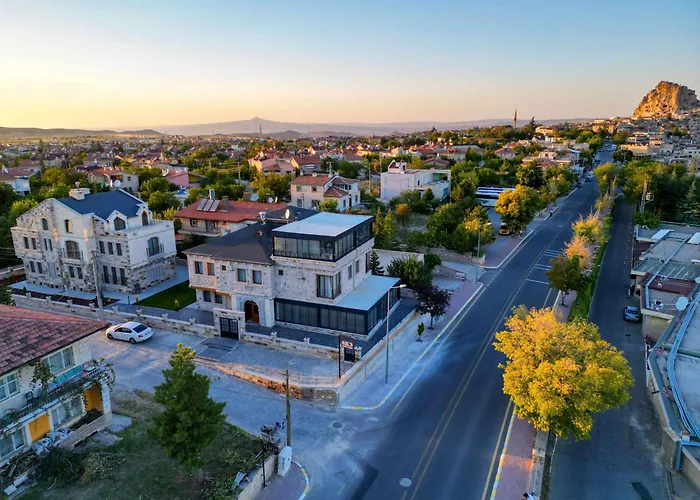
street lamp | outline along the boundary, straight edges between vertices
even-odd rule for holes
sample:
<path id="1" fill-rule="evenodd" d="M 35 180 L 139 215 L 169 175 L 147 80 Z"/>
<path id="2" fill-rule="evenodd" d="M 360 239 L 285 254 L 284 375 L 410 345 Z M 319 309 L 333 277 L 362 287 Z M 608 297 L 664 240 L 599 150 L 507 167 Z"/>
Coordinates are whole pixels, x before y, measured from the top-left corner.
<path id="1" fill-rule="evenodd" d="M 388 383 L 389 373 L 389 334 L 390 328 L 389 324 L 390 318 L 390 293 L 392 289 L 399 289 L 406 288 L 405 283 L 400 285 L 390 287 L 387 291 L 387 304 L 386 327 L 385 345 L 386 355 L 385 378 L 385 383 Z"/>

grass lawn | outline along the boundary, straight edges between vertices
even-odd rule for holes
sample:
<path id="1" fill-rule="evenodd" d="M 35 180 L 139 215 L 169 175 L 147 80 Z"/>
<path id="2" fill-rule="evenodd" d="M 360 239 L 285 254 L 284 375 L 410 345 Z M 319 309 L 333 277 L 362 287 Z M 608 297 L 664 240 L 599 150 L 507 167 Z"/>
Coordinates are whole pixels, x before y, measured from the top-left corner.
<path id="1" fill-rule="evenodd" d="M 178 300 L 180 309 L 195 302 L 196 298 L 196 293 L 194 289 L 189 288 L 189 281 L 185 281 L 150 297 L 140 300 L 137 304 L 147 307 L 152 307 L 172 310 L 176 310 L 174 300 Z"/>
<path id="2" fill-rule="evenodd" d="M 225 429 L 203 453 L 204 488 L 197 484 L 195 473 L 186 472 L 180 464 L 167 456 L 163 448 L 152 439 L 148 433 L 153 418 L 160 410 L 151 393 L 136 391 L 136 394 L 113 394 L 114 412 L 130 416 L 133 420 L 133 424 L 118 435 L 122 439 L 112 446 L 93 446 L 81 452 L 52 452 L 47 459 L 47 465 L 37 484 L 21 498 L 33 500 L 63 500 L 112 499 L 116 500 L 149 499 L 215 499 L 232 498 L 230 486 L 238 471 L 248 472 L 255 463 L 254 458 L 260 447 L 259 440 L 232 425 L 226 424 Z"/>

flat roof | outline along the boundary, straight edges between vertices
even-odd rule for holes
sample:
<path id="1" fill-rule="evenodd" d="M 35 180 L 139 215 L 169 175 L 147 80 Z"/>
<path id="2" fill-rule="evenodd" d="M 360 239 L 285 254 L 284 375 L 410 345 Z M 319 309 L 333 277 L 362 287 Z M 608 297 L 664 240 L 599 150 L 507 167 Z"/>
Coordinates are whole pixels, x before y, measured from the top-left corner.
<path id="1" fill-rule="evenodd" d="M 652 229 L 641 226 L 637 226 L 637 234 L 639 239 L 650 239 L 659 232 L 665 230 L 669 230 L 676 233 L 678 235 L 692 235 L 700 230 L 700 226 L 696 225 L 689 225 L 676 223 L 662 222 L 658 227 Z"/>
<path id="2" fill-rule="evenodd" d="M 634 272 L 639 274 L 654 273 L 663 265 L 660 275 L 683 280 L 693 280 L 700 275 L 700 265 L 689 263 L 682 263 L 673 261 L 664 263 L 657 259 L 651 258 L 647 258 L 634 268 Z"/>
<path id="3" fill-rule="evenodd" d="M 292 234 L 322 236 L 328 236 L 335 237 L 373 218 L 371 216 L 344 214 L 338 214 L 326 212 L 321 212 L 302 220 L 288 224 L 273 231 L 273 236 L 284 236 L 288 234 Z"/>
<path id="4" fill-rule="evenodd" d="M 366 311 L 376 304 L 379 299 L 386 294 L 390 287 L 395 286 L 399 283 L 400 278 L 371 275 L 345 297 L 338 302 L 337 307 L 358 310 Z"/>

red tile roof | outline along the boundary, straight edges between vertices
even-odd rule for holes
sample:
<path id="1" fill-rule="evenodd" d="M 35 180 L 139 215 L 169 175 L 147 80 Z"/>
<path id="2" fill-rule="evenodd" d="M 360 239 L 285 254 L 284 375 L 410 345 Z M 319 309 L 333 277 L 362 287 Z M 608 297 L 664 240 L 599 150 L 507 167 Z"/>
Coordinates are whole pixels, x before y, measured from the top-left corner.
<path id="1" fill-rule="evenodd" d="M 303 175 L 297 177 L 291 181 L 291 185 L 323 185 L 327 183 L 330 179 L 329 174 L 321 174 L 315 175 Z"/>
<path id="2" fill-rule="evenodd" d="M 285 203 L 267 203 L 236 201 L 229 201 L 229 206 L 227 210 L 222 207 L 223 202 L 220 202 L 217 210 L 213 212 L 197 210 L 200 200 L 180 210 L 175 217 L 192 219 L 239 223 L 248 220 L 258 220 L 260 212 L 276 210 L 287 207 Z"/>
<path id="3" fill-rule="evenodd" d="M 79 340 L 107 327 L 109 323 L 19 308 L 6 305 L 0 305 L 0 370 L 0 375 L 7 373 L 27 363 L 70 345 Z"/>
<path id="4" fill-rule="evenodd" d="M 300 157 L 296 156 L 292 158 L 297 164 L 302 166 L 307 165 L 320 165 L 321 161 L 320 157 L 316 156 L 310 156 Z"/>
<path id="5" fill-rule="evenodd" d="M 341 198 L 348 195 L 349 194 L 345 191 L 331 186 L 325 191 L 324 196 L 325 197 L 336 198 Z"/>

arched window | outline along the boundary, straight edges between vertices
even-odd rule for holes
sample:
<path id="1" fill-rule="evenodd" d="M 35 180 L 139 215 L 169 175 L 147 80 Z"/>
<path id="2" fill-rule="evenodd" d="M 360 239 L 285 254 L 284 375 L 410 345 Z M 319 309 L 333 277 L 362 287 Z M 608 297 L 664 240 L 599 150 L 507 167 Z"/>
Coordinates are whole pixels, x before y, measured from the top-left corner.
<path id="1" fill-rule="evenodd" d="M 64 220 L 65 230 L 66 232 L 71 233 L 72 231 L 72 224 L 70 220 L 69 219 L 65 219 L 67 220 Z"/>
<path id="2" fill-rule="evenodd" d="M 42 229 L 46 231 L 50 230 L 49 229 L 48 222 L 46 218 L 42 218 L 41 221 L 42 225 Z"/>
<path id="3" fill-rule="evenodd" d="M 114 219 L 114 229 L 118 231 L 126 229 L 126 224 L 124 220 L 118 217 Z"/>
<path id="4" fill-rule="evenodd" d="M 75 241 L 67 240 L 66 243 L 66 257 L 72 259 L 80 259 L 80 251 L 78 245 Z"/>
<path id="5" fill-rule="evenodd" d="M 148 255 L 151 256 L 159 254 L 161 251 L 158 237 L 153 237 L 148 240 Z"/>
<path id="6" fill-rule="evenodd" d="M 147 211 L 146 213 L 145 210 L 142 214 L 141 219 L 142 217 L 142 225 L 145 226 L 149 224 Z"/>

